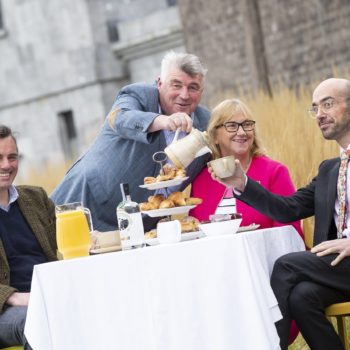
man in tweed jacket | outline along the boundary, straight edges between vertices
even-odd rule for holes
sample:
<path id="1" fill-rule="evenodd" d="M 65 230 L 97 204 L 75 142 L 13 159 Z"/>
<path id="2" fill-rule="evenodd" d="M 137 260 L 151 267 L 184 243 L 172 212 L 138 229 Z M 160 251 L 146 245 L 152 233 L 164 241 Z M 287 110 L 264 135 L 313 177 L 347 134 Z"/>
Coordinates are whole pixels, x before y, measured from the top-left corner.
<path id="1" fill-rule="evenodd" d="M 131 198 L 137 202 L 144 202 L 153 193 L 138 186 L 144 184 L 144 177 L 149 176 L 155 177 L 159 174 L 160 166 L 152 160 L 152 155 L 158 151 L 162 151 L 172 141 L 175 132 L 179 127 L 184 134 L 190 132 L 193 127 L 202 131 L 206 130 L 210 114 L 207 109 L 198 105 L 204 88 L 204 76 L 206 72 L 198 58 L 194 55 L 170 52 L 163 58 L 161 71 L 161 75 L 156 84 L 135 83 L 121 89 L 112 108 L 112 112 L 118 111 L 113 119 L 113 112 L 106 119 L 98 136 L 95 141 L 87 151 L 71 168 L 51 196 L 55 203 L 60 204 L 79 201 L 91 210 L 94 227 L 100 231 L 108 231 L 117 229 L 116 207 L 121 201 L 120 183 L 129 183 Z M 195 159 L 186 170 L 190 178 L 175 190 L 182 190 L 188 185 L 206 164 L 209 158 L 207 154 Z"/>
<path id="2" fill-rule="evenodd" d="M 24 336 L 24 327 L 33 268 L 35 264 L 56 260 L 55 210 L 54 205 L 42 188 L 30 186 L 13 186 L 13 182 L 17 173 L 18 165 L 18 151 L 16 141 L 9 128 L 0 124 L 0 348 L 7 346 L 23 344 L 25 349 L 31 349 Z"/>

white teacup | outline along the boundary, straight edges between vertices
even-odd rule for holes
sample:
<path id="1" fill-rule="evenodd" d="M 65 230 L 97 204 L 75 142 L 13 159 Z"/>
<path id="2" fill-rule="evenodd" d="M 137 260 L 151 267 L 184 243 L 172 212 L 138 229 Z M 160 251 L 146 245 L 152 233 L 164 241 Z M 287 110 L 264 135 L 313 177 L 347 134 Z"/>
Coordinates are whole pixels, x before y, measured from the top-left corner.
<path id="1" fill-rule="evenodd" d="M 181 241 L 181 225 L 179 220 L 175 220 L 171 221 L 161 222 L 157 224 L 157 235 L 159 243 L 162 244 L 175 243 Z"/>
<path id="2" fill-rule="evenodd" d="M 228 156 L 216 159 L 209 162 L 216 176 L 222 179 L 232 176 L 235 170 L 235 165 L 236 167 L 234 156 Z"/>

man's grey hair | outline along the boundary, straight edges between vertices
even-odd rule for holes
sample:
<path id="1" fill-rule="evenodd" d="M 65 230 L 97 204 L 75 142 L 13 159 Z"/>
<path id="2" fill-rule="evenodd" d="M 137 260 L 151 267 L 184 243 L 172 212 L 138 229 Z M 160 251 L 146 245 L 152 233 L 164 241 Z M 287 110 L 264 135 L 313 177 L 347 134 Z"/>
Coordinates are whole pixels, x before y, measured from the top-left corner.
<path id="1" fill-rule="evenodd" d="M 177 53 L 173 51 L 168 51 L 165 55 L 162 60 L 161 67 L 161 75 L 160 77 L 162 81 L 166 80 L 167 75 L 172 68 L 177 68 L 184 72 L 192 77 L 199 75 L 204 78 L 207 72 L 207 69 L 203 67 L 202 63 L 198 57 L 192 54 L 184 53 Z"/>

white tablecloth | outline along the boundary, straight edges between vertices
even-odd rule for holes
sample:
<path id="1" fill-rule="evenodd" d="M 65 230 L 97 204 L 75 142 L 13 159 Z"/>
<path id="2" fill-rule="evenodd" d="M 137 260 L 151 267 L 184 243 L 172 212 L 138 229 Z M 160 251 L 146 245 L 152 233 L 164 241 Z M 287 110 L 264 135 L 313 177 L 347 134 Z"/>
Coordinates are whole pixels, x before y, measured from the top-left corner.
<path id="1" fill-rule="evenodd" d="M 279 349 L 279 342 L 274 324 L 281 316 L 277 303 L 269 284 L 269 278 L 275 259 L 288 252 L 304 250 L 302 239 L 290 225 L 279 228 L 267 229 L 231 235 L 204 238 L 170 245 L 163 245 L 44 264 L 35 267 L 25 333 L 34 350 L 98 350 L 103 349 L 134 350 L 254 350 L 270 350 Z"/>

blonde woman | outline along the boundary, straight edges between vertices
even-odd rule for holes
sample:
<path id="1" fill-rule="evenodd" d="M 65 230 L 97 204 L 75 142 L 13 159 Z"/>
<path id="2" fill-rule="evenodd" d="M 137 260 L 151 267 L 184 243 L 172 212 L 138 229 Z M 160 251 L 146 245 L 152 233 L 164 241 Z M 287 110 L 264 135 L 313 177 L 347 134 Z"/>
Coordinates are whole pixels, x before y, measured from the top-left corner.
<path id="1" fill-rule="evenodd" d="M 231 155 L 238 159 L 249 178 L 253 179 L 272 192 L 281 195 L 289 195 L 295 192 L 295 189 L 286 166 L 268 157 L 260 142 L 255 121 L 248 107 L 238 99 L 229 99 L 222 102 L 214 108 L 208 125 L 209 143 L 214 159 Z M 213 179 L 205 167 L 195 179 L 192 185 L 191 196 L 203 198 L 203 203 L 192 210 L 189 214 L 202 221 L 209 219 L 209 215 L 216 213 L 241 213 L 243 218 L 241 226 L 247 226 L 253 223 L 259 224 L 261 228 L 266 228 L 286 225 L 269 218 L 234 197 L 232 191 Z M 289 342 L 292 343 L 298 334 L 298 330 L 293 321 L 290 329 Z M 291 223 L 303 238 L 300 220 Z"/>
<path id="2" fill-rule="evenodd" d="M 208 125 L 209 143 L 214 159 L 231 155 L 240 160 L 242 166 L 248 176 L 276 194 L 289 195 L 295 192 L 288 170 L 284 165 L 268 157 L 260 142 L 255 121 L 250 110 L 243 102 L 237 99 L 226 99 L 214 108 Z M 195 179 L 192 185 L 192 196 L 202 198 L 204 202 L 191 211 L 191 215 L 195 216 L 201 221 L 209 219 L 209 215 L 216 213 L 241 213 L 243 217 L 242 226 L 247 226 L 253 223 L 259 224 L 261 228 L 265 228 L 285 225 L 269 218 L 234 197 L 231 189 L 227 189 L 221 184 L 212 179 L 206 167 Z M 303 238 L 300 221 L 291 223 Z"/>

